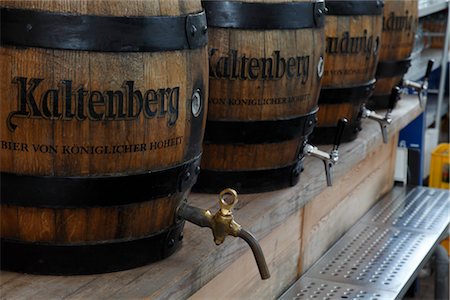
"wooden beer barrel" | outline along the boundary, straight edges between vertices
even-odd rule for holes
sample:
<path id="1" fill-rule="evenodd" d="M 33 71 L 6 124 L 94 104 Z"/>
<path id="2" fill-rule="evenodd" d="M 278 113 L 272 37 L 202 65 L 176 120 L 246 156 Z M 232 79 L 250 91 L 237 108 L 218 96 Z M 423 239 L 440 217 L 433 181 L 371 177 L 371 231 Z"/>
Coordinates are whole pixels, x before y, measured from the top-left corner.
<path id="1" fill-rule="evenodd" d="M 207 77 L 207 47 L 206 18 L 199 1 L 164 0 L 158 1 L 11 1 L 1 2 L 1 16 L 2 24 L 0 56 L 1 146 L 1 269 L 44 274 L 86 274 L 121 270 L 142 265 L 169 256 L 179 247 L 184 223 L 175 219 L 175 211 L 180 201 L 186 197 L 199 171 L 199 161 L 206 117 Z"/>
<path id="2" fill-rule="evenodd" d="M 400 84 L 404 75 L 407 71 L 410 65 L 411 59 L 410 57 L 414 43 L 415 34 L 418 24 L 418 0 L 385 0 L 382 35 L 380 48 L 379 61 L 377 68 L 376 77 L 377 81 L 373 95 L 368 103 L 369 108 L 374 109 L 387 109 L 388 107 L 390 93 L 393 87 Z"/>
<path id="3" fill-rule="evenodd" d="M 210 89 L 207 122 L 203 146 L 202 171 L 194 188 L 196 191 L 216 193 L 224 187 L 232 187 L 240 193 L 252 193 L 279 189 L 293 185 L 298 182 L 302 164 L 304 143 L 314 127 L 316 121 L 317 100 L 323 68 L 323 15 L 324 5 L 323 1 L 308 1 L 204 1 L 209 29 L 209 79 Z"/>
<path id="4" fill-rule="evenodd" d="M 355 139 L 360 129 L 360 120 L 359 116 L 361 104 L 366 102 L 373 91 L 375 74 L 378 58 L 382 24 L 383 2 L 379 0 L 371 0 L 363 1 L 353 0 L 349 1 L 334 0 L 325 2 L 328 9 L 325 24 L 325 68 L 319 100 L 318 124 L 311 137 L 312 142 L 316 144 L 332 144 L 335 135 L 338 119 L 345 117 L 349 121 L 343 133 L 342 141 L 347 142 Z"/>

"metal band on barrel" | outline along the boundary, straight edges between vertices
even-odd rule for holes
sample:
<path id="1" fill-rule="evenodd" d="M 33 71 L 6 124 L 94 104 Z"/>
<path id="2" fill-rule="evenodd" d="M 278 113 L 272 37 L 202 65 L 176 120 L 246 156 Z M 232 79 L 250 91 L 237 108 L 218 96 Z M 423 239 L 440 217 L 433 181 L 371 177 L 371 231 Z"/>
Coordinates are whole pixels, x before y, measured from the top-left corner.
<path id="1" fill-rule="evenodd" d="M 1 269 L 5 270 L 35 274 L 58 275 L 81 275 L 111 272 L 123 270 L 141 266 L 165 258 L 172 254 L 181 246 L 182 232 L 184 222 L 179 223 L 153 235 L 136 239 L 129 239 L 121 241 L 105 241 L 68 244 L 35 242 L 27 242 L 1 238 Z"/>
<path id="2" fill-rule="evenodd" d="M 4 172 L 0 174 L 1 203 L 23 206 L 60 208 L 81 207 L 107 207 L 117 205 L 123 205 L 142 202 L 169 196 L 175 193 L 185 191 L 193 185 L 199 172 L 200 156 L 185 163 L 172 168 L 158 171 L 150 171 L 146 173 L 120 176 L 88 177 L 57 177 L 24 175 Z"/>
<path id="3" fill-rule="evenodd" d="M 204 143 L 223 144 L 231 144 L 235 143 L 246 144 L 259 144 L 280 142 L 293 139 L 302 136 L 308 136 L 312 131 L 316 123 L 316 116 L 318 108 L 306 115 L 290 119 L 280 120 L 256 121 L 207 121 L 204 140 Z"/>
<path id="4" fill-rule="evenodd" d="M 411 59 L 404 59 L 406 60 L 392 61 L 380 61 L 377 66 L 376 77 L 377 78 L 383 78 L 399 76 L 403 76 L 408 70 L 411 65 Z"/>
<path id="5" fill-rule="evenodd" d="M 309 140 L 312 144 L 316 145 L 333 144 L 335 139 L 337 127 L 329 126 L 331 127 L 316 127 L 311 135 L 310 134 Z M 361 120 L 357 120 L 349 124 L 347 124 L 345 128 L 341 138 L 341 142 L 350 142 L 354 140 L 358 137 L 358 134 L 361 130 Z"/>
<path id="6" fill-rule="evenodd" d="M 314 28 L 320 28 L 324 26 L 324 13 L 325 9 L 323 1 L 311 2 L 264 3 L 252 3 L 237 1 L 202 1 L 202 4 L 206 11 L 207 16 L 208 26 L 213 27 L 247 29 L 291 29 Z"/>
<path id="7" fill-rule="evenodd" d="M 204 11 L 194 14 L 178 16 L 137 16 L 129 17 L 82 15 L 21 9 L 1 8 L 1 44 L 20 47 L 33 47 L 53 49 L 110 52 L 157 52 L 199 48 L 207 45 L 207 34 L 206 17 Z"/>
<path id="8" fill-rule="evenodd" d="M 365 1 L 357 0 L 326 0 L 326 6 L 328 10 L 327 15 L 383 15 L 384 0 L 363 0 Z"/>
<path id="9" fill-rule="evenodd" d="M 373 95 L 369 100 L 366 105 L 366 107 L 372 110 L 388 109 L 391 96 L 390 94 L 385 94 L 383 95 Z"/>
<path id="10" fill-rule="evenodd" d="M 225 186 L 233 188 L 239 193 L 257 193 L 277 190 L 293 186 L 298 183 L 303 167 L 303 160 L 298 160 L 298 161 L 290 165 L 284 167 L 271 169 L 255 170 L 230 171 L 202 169 L 197 181 L 193 188 L 193 191 L 207 193 L 216 193 L 221 190 Z"/>
<path id="11" fill-rule="evenodd" d="M 363 85 L 345 88 L 322 88 L 320 92 L 319 101 L 319 105 L 324 104 L 331 104 L 352 103 L 356 103 L 369 98 L 373 93 L 376 80 L 374 79 Z"/>

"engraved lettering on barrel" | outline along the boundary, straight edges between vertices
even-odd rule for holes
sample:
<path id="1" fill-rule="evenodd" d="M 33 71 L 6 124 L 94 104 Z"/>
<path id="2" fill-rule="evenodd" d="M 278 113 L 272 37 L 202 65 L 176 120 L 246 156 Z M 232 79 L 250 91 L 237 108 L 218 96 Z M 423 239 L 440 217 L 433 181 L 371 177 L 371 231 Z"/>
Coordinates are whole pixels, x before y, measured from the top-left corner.
<path id="1" fill-rule="evenodd" d="M 341 54 L 348 55 L 353 55 L 364 54 L 367 60 L 374 54 L 376 53 L 378 47 L 376 42 L 379 37 L 369 36 L 367 34 L 367 30 L 364 31 L 362 36 L 350 36 L 350 33 L 347 31 L 342 33 L 342 36 L 337 37 L 327 36 L 326 39 L 326 53 L 333 55 Z"/>
<path id="2" fill-rule="evenodd" d="M 18 127 L 13 118 L 33 118 L 37 119 L 70 121 L 74 119 L 80 121 L 88 120 L 93 121 L 111 121 L 136 120 L 142 115 L 146 119 L 161 118 L 166 118 L 168 127 L 174 125 L 179 117 L 179 103 L 180 91 L 179 87 L 168 87 L 141 91 L 135 87 L 135 82 L 130 80 L 125 81 L 119 90 L 108 90 L 104 91 L 94 90 L 86 90 L 82 84 L 74 90 L 72 80 L 61 80 L 58 84 L 58 88 L 45 90 L 39 95 L 36 88 L 45 80 L 40 78 L 14 77 L 12 81 L 17 87 L 17 110 L 9 113 L 6 122 L 9 130 L 13 131 Z"/>
<path id="3" fill-rule="evenodd" d="M 412 15 L 409 15 L 409 11 L 407 9 L 404 14 L 405 15 L 399 15 L 395 13 L 397 12 L 390 12 L 388 17 L 383 17 L 383 31 L 403 31 L 407 32 L 408 35 L 412 33 L 412 30 L 415 25 L 414 18 Z"/>
<path id="4" fill-rule="evenodd" d="M 285 58 L 279 50 L 273 51 L 271 57 L 248 57 L 244 54 L 239 54 L 238 50 L 230 49 L 228 55 L 220 56 L 219 49 L 211 48 L 209 51 L 209 77 L 217 79 L 242 80 L 279 80 L 284 77 L 290 80 L 293 79 L 300 80 L 301 84 L 306 84 L 309 78 L 310 56 L 294 56 Z"/>

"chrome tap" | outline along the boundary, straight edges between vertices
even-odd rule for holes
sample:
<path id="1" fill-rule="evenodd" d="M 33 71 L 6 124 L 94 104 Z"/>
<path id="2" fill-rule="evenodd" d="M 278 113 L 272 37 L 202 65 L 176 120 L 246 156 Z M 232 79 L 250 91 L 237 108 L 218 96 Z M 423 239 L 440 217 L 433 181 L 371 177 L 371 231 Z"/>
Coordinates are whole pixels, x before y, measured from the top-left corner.
<path id="1" fill-rule="evenodd" d="M 364 103 L 361 107 L 361 113 L 360 111 L 361 118 L 367 118 L 375 121 L 380 124 L 383 140 L 384 144 L 388 142 L 388 138 L 387 127 L 392 123 L 392 119 L 391 114 L 394 107 L 399 98 L 400 91 L 400 87 L 394 87 L 391 92 L 389 101 L 389 105 L 385 116 L 378 114 L 374 111 L 367 109 Z"/>
<path id="2" fill-rule="evenodd" d="M 329 153 L 319 150 L 317 147 L 310 144 L 306 144 L 303 149 L 303 154 L 305 155 L 312 156 L 318 158 L 322 160 L 324 164 L 327 183 L 327 186 L 332 186 L 332 176 L 331 172 L 332 168 L 337 162 L 339 158 L 338 147 L 339 149 L 341 139 L 343 134 L 343 132 L 347 123 L 347 119 L 343 118 L 344 119 L 339 120 L 337 125 L 337 129 L 335 137 L 334 144 L 332 151 Z"/>
<path id="3" fill-rule="evenodd" d="M 403 80 L 402 82 L 402 86 L 415 89 L 418 93 L 418 97 L 419 103 L 421 108 L 424 108 L 426 104 L 428 86 L 428 82 L 430 74 L 431 74 L 434 62 L 435 61 L 430 59 L 428 62 L 426 72 L 424 78 L 422 82 L 416 82 L 408 80 Z"/>

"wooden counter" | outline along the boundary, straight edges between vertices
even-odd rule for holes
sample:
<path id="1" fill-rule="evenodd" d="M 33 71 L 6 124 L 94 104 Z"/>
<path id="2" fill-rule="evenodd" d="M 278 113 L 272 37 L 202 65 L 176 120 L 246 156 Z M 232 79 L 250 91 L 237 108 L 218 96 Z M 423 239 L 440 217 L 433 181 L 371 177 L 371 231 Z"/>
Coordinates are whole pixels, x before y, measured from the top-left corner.
<path id="1" fill-rule="evenodd" d="M 393 122 L 389 129 L 389 144 L 383 144 L 379 124 L 369 120 L 363 120 L 363 130 L 355 141 L 340 146 L 340 162 L 333 169 L 334 187 L 326 187 L 323 163 L 315 158 L 307 158 L 299 184 L 294 187 L 274 192 L 240 196 L 235 215 L 235 220 L 258 238 L 265 254 L 272 276 L 269 280 L 261 281 L 251 252 L 245 242 L 229 236 L 221 246 L 215 246 L 210 230 L 186 223 L 182 248 L 166 260 L 132 270 L 100 275 L 78 276 L 43 276 L 27 275 L 9 272 L 0 272 L 0 299 L 59 299 L 63 298 L 84 299 L 89 298 L 98 299 L 109 298 L 134 299 L 138 298 L 165 299 L 181 299 L 190 297 L 194 299 L 270 299 L 279 296 L 359 218 L 370 208 L 376 200 L 392 188 L 396 149 L 399 131 L 421 113 L 416 96 L 404 96 L 393 113 Z M 193 194 L 189 198 L 190 204 L 216 211 L 217 195 Z M 322 147 L 329 151 L 331 146 Z"/>

